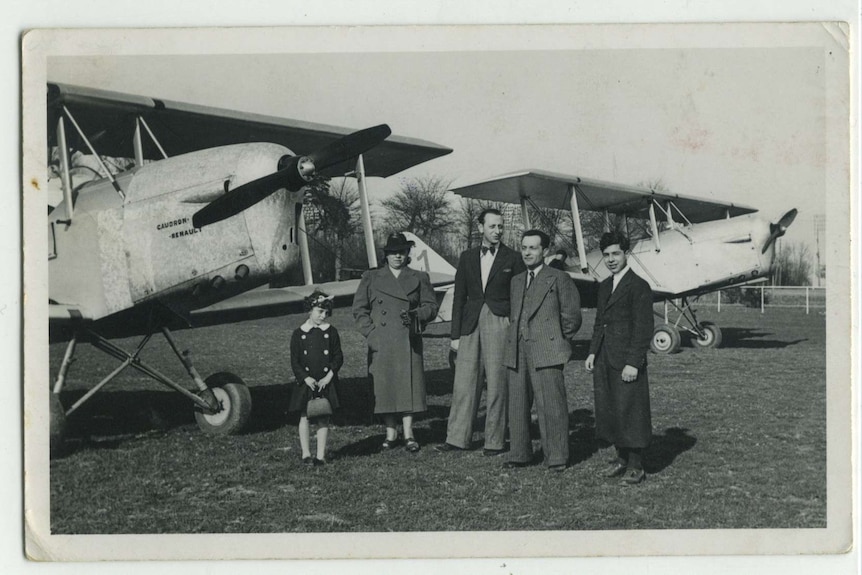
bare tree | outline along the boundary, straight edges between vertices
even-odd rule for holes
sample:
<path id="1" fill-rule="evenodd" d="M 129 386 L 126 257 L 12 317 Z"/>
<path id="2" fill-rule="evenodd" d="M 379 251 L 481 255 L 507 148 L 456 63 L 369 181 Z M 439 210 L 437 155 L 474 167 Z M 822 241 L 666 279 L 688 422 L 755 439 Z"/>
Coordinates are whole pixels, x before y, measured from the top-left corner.
<path id="1" fill-rule="evenodd" d="M 451 181 L 438 176 L 424 176 L 400 180 L 400 190 L 393 196 L 380 202 L 385 211 L 383 222 L 384 232 L 409 230 L 419 236 L 434 249 L 439 251 L 450 243 L 445 236 L 455 225 L 455 213 L 450 201 L 448 189 Z"/>
<path id="2" fill-rule="evenodd" d="M 356 255 L 351 248 L 358 243 L 350 240 L 358 235 L 360 226 L 359 221 L 359 199 L 358 192 L 352 180 L 341 178 L 333 182 L 326 178 L 318 178 L 307 187 L 305 196 L 306 218 L 306 228 L 309 235 L 311 249 L 315 256 L 315 261 L 333 270 L 333 279 L 340 279 L 345 260 L 354 260 Z"/>
<path id="3" fill-rule="evenodd" d="M 457 222 L 456 222 L 459 239 L 464 247 L 463 249 L 469 249 L 482 241 L 478 230 L 479 217 L 482 212 L 487 209 L 496 209 L 503 212 L 504 206 L 503 202 L 498 202 L 465 198 L 461 198 L 456 213 Z"/>
<path id="4" fill-rule="evenodd" d="M 785 242 L 782 238 L 776 248 L 775 260 L 773 266 L 773 277 L 775 285 L 799 286 L 810 285 L 810 280 L 812 268 L 810 249 L 806 243 Z"/>

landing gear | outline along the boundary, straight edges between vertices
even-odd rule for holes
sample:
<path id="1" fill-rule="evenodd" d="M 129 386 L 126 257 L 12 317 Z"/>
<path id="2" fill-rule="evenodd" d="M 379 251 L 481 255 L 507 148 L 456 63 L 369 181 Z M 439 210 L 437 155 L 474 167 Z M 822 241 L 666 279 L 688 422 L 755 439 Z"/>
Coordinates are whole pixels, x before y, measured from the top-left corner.
<path id="1" fill-rule="evenodd" d="M 673 299 L 666 301 L 679 312 L 676 322 L 670 323 L 665 315 L 664 319 L 665 323 L 658 325 L 655 329 L 651 343 L 651 348 L 653 352 L 661 354 L 675 353 L 681 346 L 681 332 L 686 332 L 696 348 L 715 348 L 720 347 L 722 340 L 722 333 L 720 329 L 715 323 L 707 321 L 699 322 L 696 316 L 696 312 L 687 298 L 683 297 L 678 305 Z"/>
<path id="2" fill-rule="evenodd" d="M 719 327 L 712 322 L 703 322 L 700 324 L 701 330 L 697 336 L 692 336 L 692 341 L 696 347 L 707 348 L 715 348 L 720 347 L 722 340 L 722 333 Z"/>
<path id="3" fill-rule="evenodd" d="M 193 364 L 189 350 L 180 352 L 169 328 L 161 328 L 162 333 L 181 362 L 197 388 L 196 392 L 186 389 L 143 362 L 139 356 L 153 334 L 146 335 L 132 354 L 90 330 L 79 332 L 70 340 L 51 395 L 51 443 L 61 444 L 66 418 L 126 368 L 131 367 L 143 373 L 158 382 L 180 393 L 192 401 L 196 410 L 195 417 L 199 426 L 205 433 L 223 435 L 240 433 L 247 424 L 251 410 L 251 396 L 248 388 L 238 376 L 225 372 L 216 373 L 203 381 Z M 63 409 L 58 397 L 69 369 L 74 360 L 74 353 L 77 342 L 82 335 L 92 346 L 122 362 L 117 368 L 87 392 L 67 410 Z"/>
<path id="4" fill-rule="evenodd" d="M 660 354 L 669 354 L 676 353 L 679 349 L 681 345 L 681 337 L 679 331 L 675 326 L 667 324 L 661 324 L 655 328 L 650 345 L 653 352 Z"/>
<path id="5" fill-rule="evenodd" d="M 251 411 L 252 402 L 249 389 L 239 377 L 229 372 L 219 372 L 208 377 L 205 382 L 219 404 L 219 411 L 212 413 L 198 408 L 195 413 L 195 418 L 200 429 L 205 433 L 213 435 L 227 435 L 240 432 L 247 424 Z"/>

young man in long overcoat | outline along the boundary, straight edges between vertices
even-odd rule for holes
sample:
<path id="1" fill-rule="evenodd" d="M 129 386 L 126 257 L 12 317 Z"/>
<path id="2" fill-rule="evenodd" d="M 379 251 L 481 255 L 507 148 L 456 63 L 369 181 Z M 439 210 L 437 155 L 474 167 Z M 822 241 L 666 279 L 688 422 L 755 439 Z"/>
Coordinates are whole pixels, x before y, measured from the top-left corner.
<path id="1" fill-rule="evenodd" d="M 596 438 L 599 443 L 615 445 L 616 457 L 600 474 L 606 477 L 623 477 L 623 483 L 633 485 L 645 480 L 642 458 L 644 449 L 649 445 L 652 433 L 647 361 L 654 326 L 652 292 L 649 284 L 630 269 L 627 258 L 629 239 L 618 232 L 608 232 L 601 237 L 600 244 L 604 261 L 612 275 L 600 284 L 597 299 L 597 311 L 589 354 L 585 363 L 586 370 L 593 373 L 596 431 Z"/>

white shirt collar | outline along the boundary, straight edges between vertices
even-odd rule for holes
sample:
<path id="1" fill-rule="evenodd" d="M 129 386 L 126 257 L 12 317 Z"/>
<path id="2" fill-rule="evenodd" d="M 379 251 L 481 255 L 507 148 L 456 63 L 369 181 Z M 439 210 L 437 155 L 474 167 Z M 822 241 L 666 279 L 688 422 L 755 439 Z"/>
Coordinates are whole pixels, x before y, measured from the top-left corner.
<path id="1" fill-rule="evenodd" d="M 307 333 L 314 328 L 318 328 L 324 331 L 328 330 L 331 325 L 330 323 L 323 323 L 318 326 L 314 324 L 314 323 L 307 319 L 300 327 L 303 332 Z"/>
<path id="2" fill-rule="evenodd" d="M 534 277 L 538 275 L 538 274 L 544 266 L 544 264 L 539 264 L 537 267 L 531 270 L 528 267 L 527 272 L 528 274 L 532 271 L 534 275 Z"/>
<path id="3" fill-rule="evenodd" d="M 630 266 L 628 264 L 618 273 L 613 275 L 613 289 L 617 286 L 625 274 L 630 270 Z"/>

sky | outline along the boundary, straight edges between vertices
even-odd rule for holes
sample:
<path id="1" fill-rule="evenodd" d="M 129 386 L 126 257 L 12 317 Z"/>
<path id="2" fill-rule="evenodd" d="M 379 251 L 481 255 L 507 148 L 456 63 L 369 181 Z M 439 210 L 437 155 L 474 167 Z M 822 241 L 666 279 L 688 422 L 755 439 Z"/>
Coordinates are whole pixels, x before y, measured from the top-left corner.
<path id="1" fill-rule="evenodd" d="M 528 167 L 631 185 L 660 180 L 670 192 L 752 206 L 773 222 L 794 206 L 801 213 L 784 241 L 805 241 L 814 249 L 813 216 L 825 213 L 826 181 L 826 53 L 823 47 L 764 47 L 682 48 L 637 49 L 485 50 L 372 52 L 65 57 L 49 59 L 48 80 L 360 129 L 386 121 L 396 134 L 425 139 L 453 148 L 454 152 L 385 180 L 372 180 L 368 187 L 372 202 L 395 192 L 399 178 L 427 174 L 440 175 L 460 185 Z"/>

